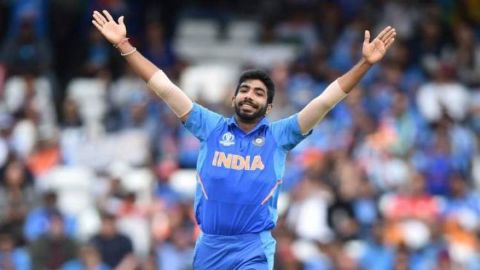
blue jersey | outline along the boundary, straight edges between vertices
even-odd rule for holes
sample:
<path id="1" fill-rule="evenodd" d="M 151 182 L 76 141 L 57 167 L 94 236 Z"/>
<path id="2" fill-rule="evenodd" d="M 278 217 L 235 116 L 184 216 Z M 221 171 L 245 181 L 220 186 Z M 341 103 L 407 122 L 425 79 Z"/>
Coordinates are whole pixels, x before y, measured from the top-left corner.
<path id="1" fill-rule="evenodd" d="M 197 221 L 204 233 L 216 235 L 233 235 L 264 232 L 273 228 L 277 220 L 277 202 L 279 190 L 284 172 L 287 152 L 304 139 L 299 127 L 297 115 L 270 123 L 266 118 L 262 119 L 253 130 L 246 133 L 239 128 L 234 117 L 226 118 L 195 103 L 184 126 L 190 131 L 202 142 L 197 163 L 197 186 L 194 209 Z"/>

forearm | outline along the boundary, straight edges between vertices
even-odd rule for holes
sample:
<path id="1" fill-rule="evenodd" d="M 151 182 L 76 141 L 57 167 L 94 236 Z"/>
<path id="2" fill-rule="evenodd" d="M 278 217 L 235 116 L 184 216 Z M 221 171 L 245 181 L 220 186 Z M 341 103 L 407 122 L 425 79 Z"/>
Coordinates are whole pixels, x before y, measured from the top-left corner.
<path id="1" fill-rule="evenodd" d="M 121 54 L 129 54 L 124 56 L 125 59 L 129 65 L 134 71 L 137 75 L 141 77 L 145 82 L 149 81 L 158 69 L 152 62 L 147 59 L 139 52 L 136 49 L 129 41 L 121 43 L 117 48 Z"/>
<path id="2" fill-rule="evenodd" d="M 394 43 L 396 33 L 394 28 L 388 26 L 370 43 L 370 32 L 366 29 L 362 50 L 362 59 L 346 73 L 339 78 L 327 87 L 327 88 L 321 95 L 310 102 L 299 114 L 299 123 L 302 133 L 305 134 L 311 129 L 324 117 L 326 113 L 345 97 L 358 83 L 373 64 L 381 60 L 385 54 L 387 49 Z"/>
<path id="3" fill-rule="evenodd" d="M 299 122 L 302 133 L 305 134 L 321 121 L 328 112 L 339 102 L 344 99 L 347 95 L 361 79 L 371 66 L 363 57 L 359 62 L 346 73 L 330 84 L 323 93 L 309 103 L 299 114 Z"/>
<path id="4" fill-rule="evenodd" d="M 308 133 L 318 122 L 322 120 L 325 115 L 339 102 L 345 98 L 347 94 L 344 91 L 339 84 L 338 79 L 337 79 L 328 86 L 322 94 L 317 97 L 310 102 L 299 112 L 298 119 L 300 127 L 302 134 Z"/>
<path id="5" fill-rule="evenodd" d="M 128 42 L 126 42 L 118 46 L 118 49 L 135 72 L 147 83 L 148 87 L 158 95 L 171 109 L 177 116 L 183 120 L 186 120 L 188 114 L 193 106 L 191 99 L 166 76 L 164 72 L 157 67 L 147 59 Z"/>
<path id="6" fill-rule="evenodd" d="M 337 79 L 340 86 L 343 91 L 348 94 L 358 83 L 369 69 L 373 65 L 369 63 L 363 58 L 358 62 L 358 63 L 347 72 L 343 75 Z"/>
<path id="7" fill-rule="evenodd" d="M 186 120 L 193 106 L 193 103 L 189 97 L 179 88 L 169 80 L 162 70 L 157 70 L 147 83 L 148 87 L 158 95 L 182 121 Z"/>

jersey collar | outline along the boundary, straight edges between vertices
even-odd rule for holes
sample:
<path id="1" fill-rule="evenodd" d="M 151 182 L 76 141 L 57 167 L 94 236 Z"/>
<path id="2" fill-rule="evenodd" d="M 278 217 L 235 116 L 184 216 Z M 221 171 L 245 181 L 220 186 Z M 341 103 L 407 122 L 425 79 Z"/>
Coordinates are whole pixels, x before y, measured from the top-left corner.
<path id="1" fill-rule="evenodd" d="M 268 126 L 269 122 L 269 120 L 265 117 L 263 117 L 251 131 L 246 134 L 248 134 L 252 133 L 256 131 L 262 127 Z M 230 127 L 234 126 L 240 129 L 240 128 L 235 117 L 236 116 L 233 116 L 229 118 L 228 117 L 227 124 Z"/>

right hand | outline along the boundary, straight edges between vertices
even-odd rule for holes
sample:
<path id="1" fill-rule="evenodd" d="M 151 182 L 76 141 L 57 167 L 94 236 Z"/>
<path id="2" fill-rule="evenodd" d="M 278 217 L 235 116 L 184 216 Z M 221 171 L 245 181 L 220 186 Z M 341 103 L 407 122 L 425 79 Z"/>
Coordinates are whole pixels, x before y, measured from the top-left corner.
<path id="1" fill-rule="evenodd" d="M 385 55 L 388 48 L 392 45 L 395 40 L 396 34 L 396 29 L 389 26 L 383 29 L 383 30 L 374 40 L 370 41 L 370 32 L 367 30 L 365 33 L 364 41 L 362 51 L 363 56 L 369 64 L 374 64 L 382 59 Z"/>
<path id="2" fill-rule="evenodd" d="M 95 26 L 102 34 L 106 39 L 114 45 L 118 44 L 121 41 L 125 38 L 127 33 L 125 24 L 124 23 L 124 16 L 121 16 L 118 20 L 118 24 L 108 12 L 109 11 L 103 10 L 103 14 L 97 11 L 94 11 L 93 18 L 92 22 Z"/>

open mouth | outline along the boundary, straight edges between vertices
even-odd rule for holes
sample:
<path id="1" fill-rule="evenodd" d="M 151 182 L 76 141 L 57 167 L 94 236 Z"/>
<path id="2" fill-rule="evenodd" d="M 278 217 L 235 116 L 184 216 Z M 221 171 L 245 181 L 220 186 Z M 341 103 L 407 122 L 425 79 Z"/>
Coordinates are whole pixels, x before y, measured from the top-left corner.
<path id="1" fill-rule="evenodd" d="M 243 109 L 253 110 L 255 108 L 253 107 L 252 106 L 248 104 L 245 104 L 240 107 Z"/>
<path id="2" fill-rule="evenodd" d="M 252 104 L 247 102 L 242 102 L 244 103 L 240 103 L 240 107 L 243 109 L 252 110 L 257 109 L 257 106 L 256 106 Z"/>

